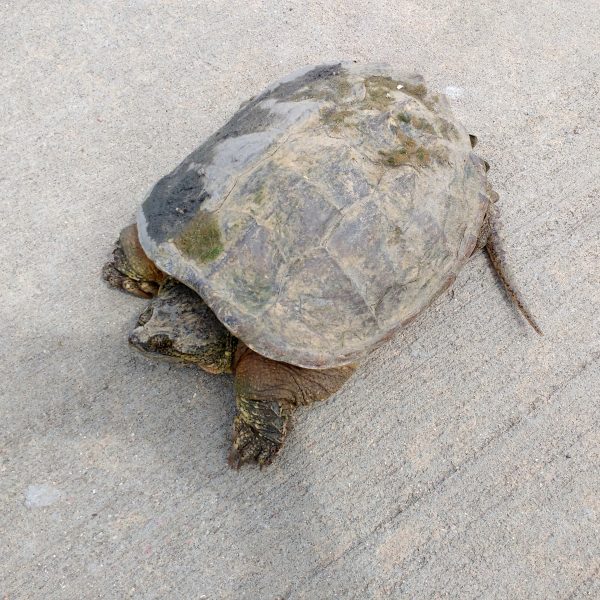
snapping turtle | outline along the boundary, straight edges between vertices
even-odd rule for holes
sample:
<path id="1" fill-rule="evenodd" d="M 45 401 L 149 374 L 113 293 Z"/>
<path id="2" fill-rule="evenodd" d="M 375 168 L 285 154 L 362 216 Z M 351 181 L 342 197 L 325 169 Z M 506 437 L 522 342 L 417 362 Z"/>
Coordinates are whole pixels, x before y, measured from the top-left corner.
<path id="1" fill-rule="evenodd" d="M 129 339 L 140 350 L 190 362 L 212 373 L 234 373 L 237 409 L 230 463 L 236 467 L 245 462 L 269 463 L 283 443 L 294 407 L 330 397 L 351 376 L 361 358 L 421 312 L 450 285 L 473 252 L 486 247 L 494 267 L 512 300 L 536 331 L 541 332 L 509 281 L 497 233 L 497 196 L 486 179 L 487 163 L 471 151 L 477 141 L 455 120 L 444 97 L 428 91 L 422 78 L 382 64 L 341 63 L 310 67 L 278 81 L 244 104 L 228 122 L 151 189 L 137 215 L 137 223 L 124 229 L 103 275 L 111 285 L 151 300 Z"/>

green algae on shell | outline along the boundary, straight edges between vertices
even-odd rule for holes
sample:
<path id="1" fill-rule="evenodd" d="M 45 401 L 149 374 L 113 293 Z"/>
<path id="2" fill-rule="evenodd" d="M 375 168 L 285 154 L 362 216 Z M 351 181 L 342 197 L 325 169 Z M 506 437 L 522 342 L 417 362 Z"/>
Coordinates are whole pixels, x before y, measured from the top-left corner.
<path id="1" fill-rule="evenodd" d="M 202 263 L 213 261 L 222 253 L 224 248 L 217 217 L 213 214 L 201 210 L 192 221 L 190 221 L 182 232 L 174 241 L 175 246 L 187 257 Z"/>
<path id="2" fill-rule="evenodd" d="M 366 91 L 366 97 L 363 105 L 365 108 L 375 110 L 385 110 L 393 103 L 393 98 L 390 93 L 398 89 L 400 82 L 393 79 L 392 77 L 380 75 L 373 75 L 364 79 L 364 84 Z"/>

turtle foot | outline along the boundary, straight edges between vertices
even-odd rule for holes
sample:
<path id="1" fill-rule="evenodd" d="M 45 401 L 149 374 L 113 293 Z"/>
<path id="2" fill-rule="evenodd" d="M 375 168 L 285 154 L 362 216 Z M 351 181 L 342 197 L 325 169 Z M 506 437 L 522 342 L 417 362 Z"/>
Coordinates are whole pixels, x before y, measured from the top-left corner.
<path id="1" fill-rule="evenodd" d="M 238 416 L 234 422 L 234 434 L 232 446 L 229 454 L 228 461 L 229 465 L 234 469 L 238 469 L 244 464 L 257 463 L 261 468 L 270 464 L 282 446 L 282 442 L 276 442 L 262 435 L 255 429 Z"/>
<path id="2" fill-rule="evenodd" d="M 159 270 L 145 254 L 139 242 L 136 225 L 131 225 L 122 230 L 119 240 L 115 244 L 112 260 L 104 265 L 102 272 L 102 277 L 112 287 L 142 298 L 151 298 L 157 294 L 161 284 L 166 280 L 165 274 Z"/>
<path id="3" fill-rule="evenodd" d="M 138 297 L 148 299 L 156 295 L 160 286 L 157 283 L 149 281 L 138 281 L 126 275 L 119 271 L 114 262 L 107 262 L 102 269 L 102 276 L 109 286 L 123 291 Z"/>

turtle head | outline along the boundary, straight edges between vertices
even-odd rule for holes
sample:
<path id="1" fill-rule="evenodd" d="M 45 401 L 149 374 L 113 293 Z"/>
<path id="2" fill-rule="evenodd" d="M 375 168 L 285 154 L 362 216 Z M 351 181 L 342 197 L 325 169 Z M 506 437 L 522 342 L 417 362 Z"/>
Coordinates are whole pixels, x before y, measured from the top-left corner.
<path id="1" fill-rule="evenodd" d="M 140 316 L 136 327 L 129 336 L 129 343 L 142 352 L 196 365 L 211 373 L 231 372 L 232 354 L 236 341 L 197 294 L 182 284 L 171 281 L 162 287 L 158 294 Z"/>

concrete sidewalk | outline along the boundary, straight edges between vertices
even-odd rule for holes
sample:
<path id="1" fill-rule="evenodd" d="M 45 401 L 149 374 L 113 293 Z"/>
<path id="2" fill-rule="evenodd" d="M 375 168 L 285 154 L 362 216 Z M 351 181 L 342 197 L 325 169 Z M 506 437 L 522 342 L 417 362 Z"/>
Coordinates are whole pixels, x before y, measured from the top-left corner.
<path id="1" fill-rule="evenodd" d="M 0 597 L 8 599 L 344 599 L 348 598 L 553 599 L 600 598 L 600 40 L 600 12 L 597 0 L 425 1 L 185 1 L 29 2 L 16 0 L 0 7 L 0 171 L 2 270 L 0 390 Z M 500 194 L 507 248 L 516 278 L 547 335 L 538 338 L 507 303 L 482 254 L 470 261 L 452 290 L 395 339 L 372 354 L 349 385 L 328 402 L 299 413 L 286 450 L 269 469 L 232 471 L 225 465 L 234 409 L 231 380 L 147 359 L 129 349 L 125 337 L 145 303 L 107 289 L 98 275 L 120 228 L 128 223 L 148 188 L 265 85 L 299 67 L 340 58 L 389 61 L 422 73 L 433 88 L 447 93 L 459 118 L 480 140 L 479 152 L 492 164 L 491 180 Z"/>

